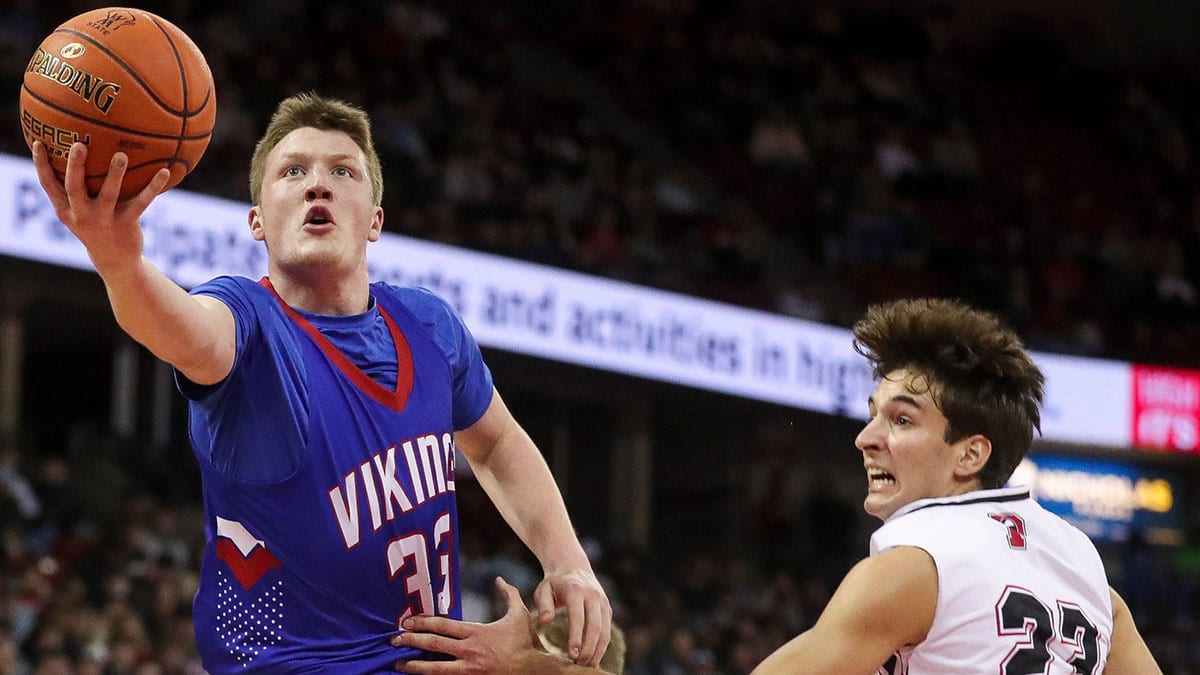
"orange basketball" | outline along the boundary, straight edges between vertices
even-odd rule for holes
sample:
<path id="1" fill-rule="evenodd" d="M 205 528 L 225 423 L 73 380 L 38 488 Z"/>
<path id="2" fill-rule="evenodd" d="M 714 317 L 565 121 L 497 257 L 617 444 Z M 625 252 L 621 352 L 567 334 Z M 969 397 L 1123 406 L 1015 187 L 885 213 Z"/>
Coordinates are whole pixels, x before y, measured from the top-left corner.
<path id="1" fill-rule="evenodd" d="M 41 139 L 61 180 L 65 174 L 67 151 L 76 140 L 87 144 L 86 182 L 89 193 L 96 195 L 107 173 L 112 155 L 120 150 L 130 158 L 119 198 L 126 199 L 144 188 L 160 168 L 169 168 L 171 175 L 168 187 L 176 186 L 197 165 L 209 143 L 216 116 L 214 82 L 204 56 L 190 38 L 176 26 L 158 16 L 139 9 L 115 7 L 92 10 L 68 20 L 45 38 L 33 55 L 25 71 L 20 96 L 20 122 L 27 145 Z"/>

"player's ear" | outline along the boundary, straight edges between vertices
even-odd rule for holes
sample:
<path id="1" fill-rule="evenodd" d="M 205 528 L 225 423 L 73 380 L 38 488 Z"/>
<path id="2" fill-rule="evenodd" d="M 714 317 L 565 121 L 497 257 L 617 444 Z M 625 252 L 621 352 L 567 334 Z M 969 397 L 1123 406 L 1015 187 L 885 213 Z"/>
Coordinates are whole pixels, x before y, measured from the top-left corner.
<path id="1" fill-rule="evenodd" d="M 955 470 L 955 474 L 965 478 L 976 476 L 980 473 L 990 458 L 992 447 L 991 441 L 987 437 L 980 434 L 975 434 L 959 441 Z"/>
<path id="2" fill-rule="evenodd" d="M 384 212 L 382 206 L 376 206 L 374 211 L 370 229 L 368 233 L 368 241 L 373 242 L 379 240 L 384 219 Z"/>
<path id="3" fill-rule="evenodd" d="M 253 238 L 257 241 L 265 241 L 265 236 L 262 225 L 261 206 L 255 205 L 248 211 L 248 224 Z"/>

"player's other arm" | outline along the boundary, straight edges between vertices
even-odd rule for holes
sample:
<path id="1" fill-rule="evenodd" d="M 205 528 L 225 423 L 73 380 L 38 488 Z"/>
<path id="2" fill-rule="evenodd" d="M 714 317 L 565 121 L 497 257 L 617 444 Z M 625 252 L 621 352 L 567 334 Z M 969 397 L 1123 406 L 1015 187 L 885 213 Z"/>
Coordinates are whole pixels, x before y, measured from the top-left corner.
<path id="1" fill-rule="evenodd" d="M 906 546 L 894 548 L 860 562 L 847 574 L 813 627 L 782 646 L 760 664 L 751 675 L 872 675 L 901 647 L 923 641 L 933 621 L 938 591 L 936 567 L 931 557 L 921 549 Z"/>
<path id="2" fill-rule="evenodd" d="M 1126 603 L 1114 590 L 1110 588 L 1113 610 L 1113 631 L 1109 656 L 1104 671 L 1105 675 L 1161 675 L 1162 671 L 1156 662 L 1135 625 L 1132 615 Z"/>
<path id="3" fill-rule="evenodd" d="M 542 624 L 553 619 L 555 607 L 566 607 L 569 616 L 568 655 L 578 663 L 596 665 L 604 654 L 611 636 L 611 606 L 576 536 L 557 485 L 540 451 L 513 417 L 498 392 L 493 391 L 492 401 L 482 418 L 470 427 L 457 433 L 454 441 L 468 459 L 480 483 L 504 518 L 541 563 L 546 578 L 533 593 Z"/>
<path id="4" fill-rule="evenodd" d="M 114 154 L 107 177 L 96 197 L 88 195 L 84 181 L 87 146 L 76 142 L 69 152 L 65 180 L 61 183 L 54 174 L 44 145 L 35 142 L 33 155 L 39 180 L 60 219 L 83 244 L 104 283 L 117 323 L 134 339 L 163 360 L 173 365 L 196 384 L 213 384 L 226 377 L 234 361 L 236 340 L 233 313 L 217 299 L 190 295 L 143 257 L 143 237 L 138 219 L 168 181 L 169 171 L 161 170 L 143 191 L 122 203 L 116 200 L 128 161 L 123 153 Z"/>

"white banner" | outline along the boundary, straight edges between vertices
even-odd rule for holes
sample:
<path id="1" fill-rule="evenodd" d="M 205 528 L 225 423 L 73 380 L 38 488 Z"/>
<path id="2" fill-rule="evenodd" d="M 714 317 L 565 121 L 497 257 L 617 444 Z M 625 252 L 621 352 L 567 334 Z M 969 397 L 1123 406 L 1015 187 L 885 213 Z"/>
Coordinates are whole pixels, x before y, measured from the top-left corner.
<path id="1" fill-rule="evenodd" d="M 1046 376 L 1045 403 L 1042 410 L 1042 435 L 1047 440 L 1125 447 L 1132 445 L 1132 365 L 1126 362 L 1035 353 L 1035 360 Z"/>
<path id="2" fill-rule="evenodd" d="M 402 237 L 386 237 L 367 249 L 372 278 L 399 284 L 424 286 L 451 300 L 482 345 L 824 412 L 862 414 L 873 385 L 865 361 L 852 350 L 847 331 L 830 327 L 562 270 Z"/>
<path id="3" fill-rule="evenodd" d="M 386 233 L 367 249 L 372 280 L 427 287 L 455 305 L 481 345 L 816 411 L 864 418 L 873 383 L 865 361 L 855 353 L 847 330 Z M 188 288 L 221 273 L 257 278 L 266 273 L 265 248 L 249 236 L 246 204 L 173 190 L 156 200 L 143 218 L 147 257 L 180 284 Z M 1046 439 L 1120 446 L 1130 444 L 1130 364 L 1036 354 L 1049 379 L 1042 429 Z M 83 269 L 91 268 L 84 249 L 58 220 L 37 181 L 30 160 L 0 155 L 0 253 Z"/>
<path id="4" fill-rule="evenodd" d="M 145 255 L 169 276 L 185 287 L 190 287 L 219 274 L 234 274 L 258 278 L 266 273 L 266 253 L 262 245 L 251 238 L 247 223 L 248 206 L 235 201 L 223 200 L 175 189 L 155 200 L 142 219 Z M 39 185 L 31 160 L 0 154 L 0 233 L 0 253 L 82 269 L 92 269 L 84 248 L 58 219 L 49 200 Z"/>

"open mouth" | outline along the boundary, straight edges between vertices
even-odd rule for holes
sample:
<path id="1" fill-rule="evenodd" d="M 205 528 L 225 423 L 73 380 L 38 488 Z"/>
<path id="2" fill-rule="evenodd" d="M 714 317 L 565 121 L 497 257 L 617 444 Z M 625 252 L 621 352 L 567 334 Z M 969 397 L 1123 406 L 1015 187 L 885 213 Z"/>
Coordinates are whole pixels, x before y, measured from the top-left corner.
<path id="1" fill-rule="evenodd" d="M 307 225 L 325 225 L 333 223 L 331 210 L 324 206 L 313 206 L 307 211 L 304 223 Z"/>
<path id="2" fill-rule="evenodd" d="M 891 486 L 896 484 L 896 478 L 891 474 L 880 469 L 868 469 L 868 478 L 871 486 Z"/>

